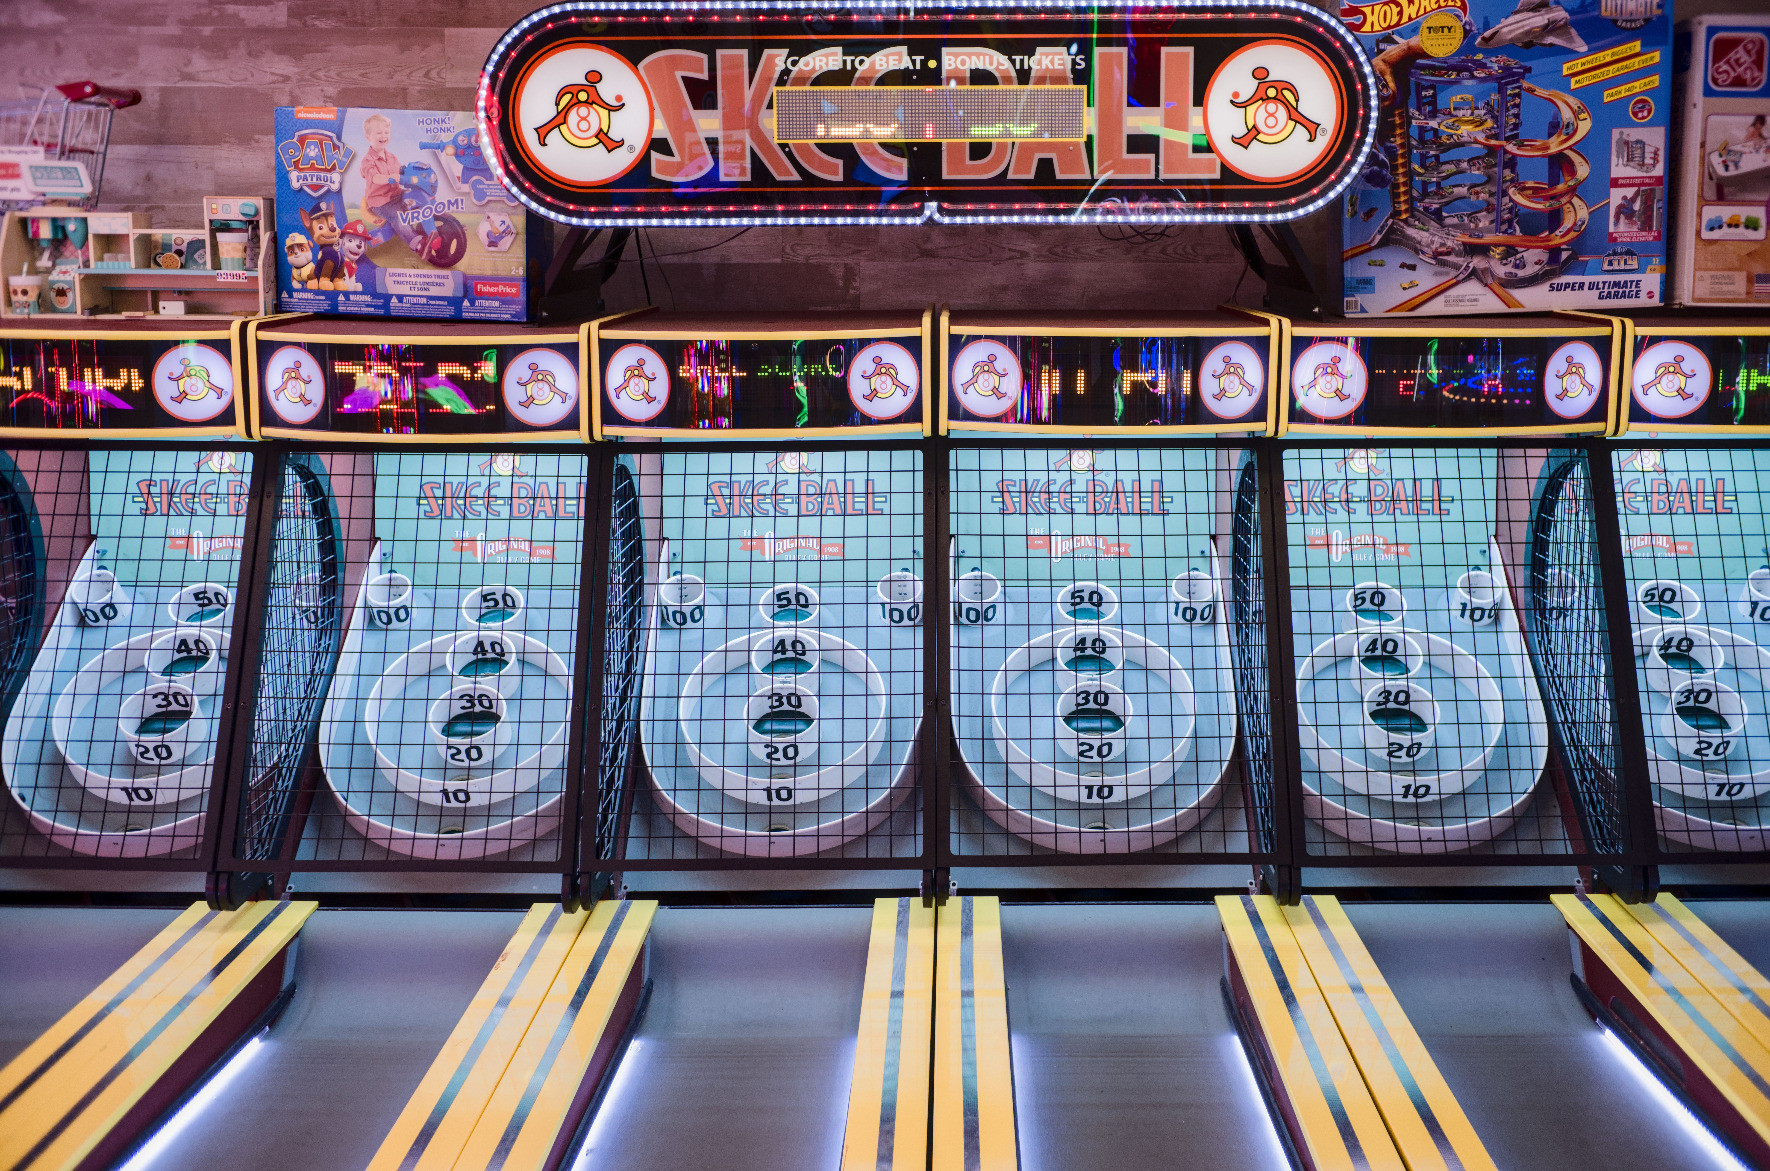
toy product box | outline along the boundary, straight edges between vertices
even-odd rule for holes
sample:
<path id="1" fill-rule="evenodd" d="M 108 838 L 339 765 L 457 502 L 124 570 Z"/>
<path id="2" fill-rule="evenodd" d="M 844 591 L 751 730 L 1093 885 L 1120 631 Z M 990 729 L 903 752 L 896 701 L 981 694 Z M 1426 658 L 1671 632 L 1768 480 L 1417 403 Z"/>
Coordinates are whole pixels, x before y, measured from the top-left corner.
<path id="1" fill-rule="evenodd" d="M 1342 202 L 1343 312 L 1349 316 L 1657 307 L 1664 299 L 1667 136 L 1671 105 L 1671 18 L 1659 0 L 1346 0 L 1340 13 L 1373 58 L 1381 104 L 1378 146 Z"/>
<path id="2" fill-rule="evenodd" d="M 1678 154 L 1674 200 L 1676 249 L 1672 299 L 1676 304 L 1708 306 L 1770 305 L 1770 240 L 1766 233 L 1770 207 L 1770 16 L 1711 16 L 1680 23 L 1676 50 Z"/>
<path id="3" fill-rule="evenodd" d="M 278 287 L 281 310 L 442 319 L 521 321 L 528 320 L 544 265 L 545 227 L 532 234 L 523 209 L 497 180 L 481 150 L 472 113 L 295 106 L 276 110 Z"/>

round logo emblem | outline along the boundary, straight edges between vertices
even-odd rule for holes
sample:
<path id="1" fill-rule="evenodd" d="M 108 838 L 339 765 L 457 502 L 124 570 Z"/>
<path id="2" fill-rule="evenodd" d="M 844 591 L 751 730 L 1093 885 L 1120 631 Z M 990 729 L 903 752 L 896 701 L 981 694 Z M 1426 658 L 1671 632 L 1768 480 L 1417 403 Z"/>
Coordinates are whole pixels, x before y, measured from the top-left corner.
<path id="1" fill-rule="evenodd" d="M 550 427 L 566 419 L 574 409 L 578 397 L 577 372 L 572 362 L 556 350 L 544 348 L 532 348 L 519 353 L 506 367 L 502 380 L 503 400 L 511 414 L 524 424 L 533 427 Z"/>
<path id="2" fill-rule="evenodd" d="M 667 366 L 661 356 L 649 346 L 637 343 L 628 343 L 616 350 L 605 367 L 604 377 L 607 399 L 617 414 L 627 421 L 638 423 L 649 421 L 661 413 L 667 403 L 670 383 Z"/>
<path id="3" fill-rule="evenodd" d="M 197 423 L 213 419 L 233 403 L 233 372 L 228 359 L 211 346 L 188 341 L 169 350 L 158 359 L 153 369 L 152 386 L 156 400 L 166 412 L 182 422 Z"/>
<path id="4" fill-rule="evenodd" d="M 1655 106 L 1651 98 L 1644 96 L 1638 96 L 1631 101 L 1628 108 L 1630 115 L 1635 121 L 1645 123 L 1653 117 Z"/>
<path id="5" fill-rule="evenodd" d="M 915 358 L 905 347 L 895 342 L 877 341 L 862 347 L 850 363 L 846 375 L 846 385 L 853 404 L 858 411 L 872 419 L 887 420 L 901 415 L 918 397 L 920 373 Z"/>
<path id="6" fill-rule="evenodd" d="M 517 79 L 511 96 L 508 135 L 525 157 L 548 178 L 566 187 L 585 189 L 611 183 L 632 169 L 648 149 L 653 127 L 653 103 L 646 86 L 632 65 L 614 52 L 588 41 L 576 40 L 563 42 L 537 56 Z"/>
<path id="7" fill-rule="evenodd" d="M 1327 160 L 1341 127 L 1345 102 L 1331 69 L 1311 50 L 1288 41 L 1261 40 L 1234 51 L 1217 70 L 1207 86 L 1204 101 L 1205 130 L 1212 149 L 1229 169 L 1247 179 L 1274 184 L 1297 180 Z"/>
<path id="8" fill-rule="evenodd" d="M 1675 419 L 1690 415 L 1705 403 L 1710 393 L 1713 380 L 1711 365 L 1701 350 L 1684 341 L 1666 340 L 1649 345 L 1640 352 L 1634 363 L 1631 389 L 1635 402 L 1648 414 L 1659 419 Z"/>
<path id="9" fill-rule="evenodd" d="M 1238 341 L 1227 341 L 1219 344 L 1209 351 L 1204 361 L 1199 381 L 1201 401 L 1208 412 L 1220 419 L 1239 419 L 1248 414 L 1262 399 L 1265 382 L 1264 364 L 1260 356 L 1249 344 Z"/>
<path id="10" fill-rule="evenodd" d="M 1604 379 L 1602 360 L 1593 346 L 1586 342 L 1577 340 L 1564 343 L 1552 353 L 1543 375 L 1543 390 L 1546 403 L 1556 415 L 1565 419 L 1577 419 L 1587 414 L 1599 397 Z"/>
<path id="11" fill-rule="evenodd" d="M 1463 22 L 1457 15 L 1449 12 L 1438 12 L 1423 19 L 1420 24 L 1418 36 L 1422 47 L 1431 57 L 1445 57 L 1457 51 L 1465 41 L 1466 31 Z"/>
<path id="12" fill-rule="evenodd" d="M 274 351 L 263 367 L 264 400 L 279 420 L 290 425 L 304 425 L 313 421 L 322 409 L 324 398 L 324 379 L 318 362 L 304 347 L 297 345 L 282 345 Z"/>
<path id="13" fill-rule="evenodd" d="M 1307 347 L 1294 361 L 1291 376 L 1294 400 L 1298 409 L 1318 418 L 1331 420 L 1345 417 L 1358 408 L 1367 393 L 1368 375 L 1364 362 L 1355 351 L 1341 342 L 1321 341 Z"/>
<path id="14" fill-rule="evenodd" d="M 987 339 L 971 341 L 961 348 L 954 359 L 951 372 L 951 383 L 954 395 L 968 412 L 978 417 L 997 418 L 1007 413 L 1018 403 L 1023 385 L 1022 368 L 1015 354 L 999 342 Z"/>

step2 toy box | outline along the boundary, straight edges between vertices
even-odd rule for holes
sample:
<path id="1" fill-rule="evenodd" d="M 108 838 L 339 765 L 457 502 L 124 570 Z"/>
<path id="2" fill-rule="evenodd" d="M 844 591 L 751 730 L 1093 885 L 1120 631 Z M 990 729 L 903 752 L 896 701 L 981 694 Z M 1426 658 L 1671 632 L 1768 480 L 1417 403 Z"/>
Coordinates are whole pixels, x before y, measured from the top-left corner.
<path id="1" fill-rule="evenodd" d="M 1671 107 L 1671 19 L 1659 0 L 1347 0 L 1340 13 L 1373 58 L 1382 105 L 1378 145 L 1362 175 L 1342 198 L 1343 308 L 1348 316 L 1656 307 L 1664 300 L 1667 130 Z"/>
<path id="2" fill-rule="evenodd" d="M 530 233 L 523 209 L 498 182 L 481 150 L 472 113 L 296 106 L 276 110 L 278 280 L 282 310 L 439 319 L 523 321 L 530 317 L 547 232 Z"/>
<path id="3" fill-rule="evenodd" d="M 1674 210 L 1675 238 L 1672 301 L 1682 305 L 1713 306 L 1770 305 L 1770 241 L 1765 228 L 1770 219 L 1770 16 L 1709 16 L 1679 24 L 1676 57 L 1679 104 L 1675 142 L 1678 146 Z"/>

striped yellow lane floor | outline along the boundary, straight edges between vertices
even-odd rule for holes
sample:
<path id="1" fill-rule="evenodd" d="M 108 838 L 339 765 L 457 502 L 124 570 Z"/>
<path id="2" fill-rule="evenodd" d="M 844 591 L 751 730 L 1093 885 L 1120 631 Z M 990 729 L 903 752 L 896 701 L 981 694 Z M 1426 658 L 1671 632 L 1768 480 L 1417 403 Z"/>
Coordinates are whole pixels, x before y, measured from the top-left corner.
<path id="1" fill-rule="evenodd" d="M 644 944 L 658 906 L 654 901 L 604 901 L 588 911 L 566 913 L 557 905 L 537 905 L 527 914 L 371 1162 L 370 1171 L 534 1171 L 557 1164 L 572 1136 L 573 1125 L 594 1086 L 589 1079 L 606 1067 L 633 1007 Z"/>
<path id="2" fill-rule="evenodd" d="M 1675 899 L 1663 894 L 1654 904 L 1630 906 L 1606 894 L 1552 895 L 1552 900 L 1584 946 L 1657 1025 L 1688 1064 L 1714 1087 L 1761 1147 L 1770 1147 L 1770 1047 L 1765 1036 L 1766 987 L 1763 978 Z"/>
<path id="3" fill-rule="evenodd" d="M 931 1168 L 935 1171 L 1013 1171 L 1018 1165 L 1006 990 L 1002 959 L 1000 903 L 995 897 L 952 897 L 939 907 L 936 918 L 937 942 Z"/>
<path id="4" fill-rule="evenodd" d="M 1232 990 L 1240 1010 L 1253 1016 L 1247 1025 L 1258 1032 L 1275 1091 L 1288 1105 L 1296 1126 L 1289 1128 L 1308 1164 L 1321 1171 L 1401 1171 L 1405 1166 L 1337 1023 L 1280 906 L 1268 896 L 1219 896 L 1216 901 L 1239 988 Z"/>
<path id="5" fill-rule="evenodd" d="M 1496 1171 L 1495 1165 L 1336 898 L 1305 896 L 1299 905 L 1282 908 L 1282 914 L 1343 1036 L 1399 1153 L 1410 1171 Z"/>
<path id="6" fill-rule="evenodd" d="M 928 1156 L 929 1092 L 934 991 L 936 911 L 917 898 L 877 899 L 874 908 L 842 1158 L 842 1171 L 924 1171 Z"/>
<path id="7" fill-rule="evenodd" d="M 78 1166 L 252 981 L 289 945 L 318 904 L 310 902 L 258 902 L 233 912 L 217 912 L 197 904 L 187 910 L 0 1072 L 0 1167 L 10 1171 L 47 1171 Z"/>

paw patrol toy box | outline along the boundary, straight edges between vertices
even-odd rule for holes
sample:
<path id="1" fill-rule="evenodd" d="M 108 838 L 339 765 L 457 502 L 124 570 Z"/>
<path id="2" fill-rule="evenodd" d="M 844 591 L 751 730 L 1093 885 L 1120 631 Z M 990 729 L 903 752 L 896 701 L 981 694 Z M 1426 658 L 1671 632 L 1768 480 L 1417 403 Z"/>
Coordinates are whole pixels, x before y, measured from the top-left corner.
<path id="1" fill-rule="evenodd" d="M 1366 170 L 1342 199 L 1343 311 L 1349 316 L 1658 307 L 1665 295 L 1667 132 L 1671 108 L 1671 19 L 1662 0 L 1344 0 L 1340 14 L 1373 58 L 1381 104 L 1379 141 Z"/>
<path id="2" fill-rule="evenodd" d="M 1708 16 L 1679 24 L 1676 58 L 1680 100 L 1677 123 L 1677 183 L 1673 201 L 1677 240 L 1672 298 L 1674 304 L 1702 306 L 1770 306 L 1770 46 L 1770 16 Z"/>
<path id="3" fill-rule="evenodd" d="M 522 207 L 498 182 L 481 150 L 472 113 L 295 106 L 276 110 L 278 284 L 281 310 L 401 317 L 524 322 L 530 316 L 545 230 L 531 237 Z"/>

